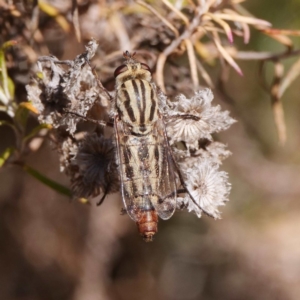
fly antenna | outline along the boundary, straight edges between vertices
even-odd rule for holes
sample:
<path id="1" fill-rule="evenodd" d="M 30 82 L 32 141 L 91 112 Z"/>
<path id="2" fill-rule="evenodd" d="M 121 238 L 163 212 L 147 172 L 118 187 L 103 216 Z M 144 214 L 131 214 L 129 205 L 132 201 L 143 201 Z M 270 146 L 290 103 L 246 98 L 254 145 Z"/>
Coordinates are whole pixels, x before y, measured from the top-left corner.
<path id="1" fill-rule="evenodd" d="M 126 60 L 130 61 L 134 61 L 134 57 L 136 54 L 136 52 L 130 53 L 127 49 L 124 53 L 123 51 L 123 56 Z"/>

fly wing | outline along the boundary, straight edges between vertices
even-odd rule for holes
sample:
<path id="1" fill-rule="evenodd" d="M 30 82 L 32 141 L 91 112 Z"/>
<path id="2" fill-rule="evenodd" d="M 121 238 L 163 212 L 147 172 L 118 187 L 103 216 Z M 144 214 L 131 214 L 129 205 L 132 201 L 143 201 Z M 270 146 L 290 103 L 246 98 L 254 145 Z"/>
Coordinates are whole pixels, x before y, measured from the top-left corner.
<path id="1" fill-rule="evenodd" d="M 165 220 L 170 218 L 173 214 L 176 208 L 176 191 L 177 191 L 175 175 L 175 170 L 170 151 L 171 151 L 170 147 L 166 138 L 165 129 L 162 119 L 158 119 L 154 127 L 154 135 L 157 139 L 157 144 L 155 152 L 155 159 L 157 163 L 156 168 L 157 177 L 158 177 L 156 192 L 157 196 L 152 199 L 152 203 L 160 218 Z"/>
<path id="2" fill-rule="evenodd" d="M 129 216 L 136 222 L 140 220 L 145 212 L 155 209 L 160 218 L 165 219 L 169 219 L 173 214 L 176 208 L 176 188 L 174 170 L 170 155 L 167 141 L 165 137 L 163 121 L 159 119 L 153 126 L 153 132 L 143 136 L 132 135 L 126 124 L 122 121 L 116 118 L 115 123 L 115 130 L 117 143 L 119 163 L 119 170 L 121 182 L 121 189 L 124 205 Z"/>
<path id="3" fill-rule="evenodd" d="M 153 207 L 150 200 L 151 194 L 144 185 L 143 180 L 143 165 L 138 156 L 138 152 L 141 145 L 139 138 L 130 134 L 126 124 L 122 121 L 117 119 L 117 116 L 114 123 L 115 125 L 115 133 L 116 137 L 118 158 L 122 197 L 125 208 L 128 214 L 133 220 L 137 222 L 141 219 L 145 212 L 152 209 Z"/>

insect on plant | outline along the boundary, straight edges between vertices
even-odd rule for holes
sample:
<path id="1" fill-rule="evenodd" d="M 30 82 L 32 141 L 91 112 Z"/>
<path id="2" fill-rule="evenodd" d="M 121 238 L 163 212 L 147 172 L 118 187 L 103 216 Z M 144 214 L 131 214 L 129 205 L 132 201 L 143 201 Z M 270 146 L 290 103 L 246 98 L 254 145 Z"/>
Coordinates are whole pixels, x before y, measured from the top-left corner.
<path id="1" fill-rule="evenodd" d="M 74 198 L 97 196 L 102 192 L 102 197 L 98 204 L 102 203 L 108 193 L 121 191 L 126 213 L 136 222 L 139 232 L 146 241 L 152 241 L 157 231 L 158 219 L 168 220 L 176 210 L 185 208 L 196 213 L 199 218 L 202 213 L 219 219 L 218 206 L 223 205 L 227 199 L 230 188 L 226 173 L 218 171 L 218 166 L 230 153 L 223 144 L 213 141 L 211 134 L 228 128 L 234 121 L 226 112 L 221 112 L 219 106 L 210 106 L 213 96 L 210 90 L 198 91 L 190 100 L 181 95 L 170 102 L 153 81 L 150 66 L 135 59 L 135 53 L 131 54 L 127 51 L 123 54 L 126 62 L 115 69 L 115 92 L 113 96 L 105 89 L 90 65 L 89 60 L 95 53 L 98 45 L 93 39 L 86 48 L 86 52 L 77 56 L 74 61 L 60 61 L 53 57 L 43 57 L 39 59 L 39 65 L 42 75 L 27 86 L 28 95 L 39 112 L 39 122 L 50 123 L 54 128 L 54 139 L 61 157 L 61 168 L 71 179 Z M 97 124 L 97 129 L 92 132 L 84 132 L 84 139 L 77 139 L 78 123 L 84 120 Z M 109 120 L 90 118 L 90 113 L 96 105 L 107 108 Z M 113 126 L 113 135 L 109 138 L 104 137 L 103 130 Z M 110 105 L 106 105 L 103 99 L 107 99 Z"/>
<path id="2" fill-rule="evenodd" d="M 145 241 L 152 241 L 154 235 L 157 231 L 158 217 L 165 220 L 169 219 L 173 214 L 176 208 L 176 200 L 177 190 L 175 172 L 182 179 L 173 157 L 166 133 L 165 123 L 162 115 L 156 86 L 152 81 L 151 71 L 148 65 L 134 60 L 135 53 L 131 54 L 127 51 L 123 55 L 127 62 L 115 70 L 114 75 L 116 82 L 116 93 L 114 101 L 114 112 L 113 116 L 115 135 L 117 160 L 119 164 L 119 174 L 121 186 L 121 192 L 126 212 L 137 224 L 139 233 L 143 236 Z M 100 202 L 102 203 L 106 195 L 106 191 Z M 194 117 L 185 114 L 184 118 Z"/>

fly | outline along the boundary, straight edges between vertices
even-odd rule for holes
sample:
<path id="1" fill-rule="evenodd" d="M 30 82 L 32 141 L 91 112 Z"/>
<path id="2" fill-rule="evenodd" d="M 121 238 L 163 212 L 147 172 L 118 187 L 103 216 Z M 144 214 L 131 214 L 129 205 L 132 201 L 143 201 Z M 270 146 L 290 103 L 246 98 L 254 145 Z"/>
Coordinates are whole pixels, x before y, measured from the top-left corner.
<path id="1" fill-rule="evenodd" d="M 149 66 L 134 59 L 135 53 L 131 55 L 127 50 L 124 54 L 127 62 L 115 69 L 114 76 L 116 80 L 115 97 L 113 104 L 113 123 L 90 119 L 82 116 L 75 112 L 67 111 L 66 112 L 103 126 L 114 126 L 117 158 L 119 166 L 119 176 L 121 184 L 121 193 L 126 212 L 136 223 L 140 234 L 147 242 L 152 240 L 158 229 L 158 218 L 166 220 L 172 216 L 176 208 L 176 199 L 177 193 L 187 193 L 195 205 L 208 215 L 212 215 L 199 206 L 188 189 L 173 156 L 172 150 L 168 141 L 164 119 L 156 87 L 153 81 Z M 104 200 L 109 190 L 109 184 L 98 204 L 99 206 Z M 192 115 L 180 115 L 181 118 L 198 118 Z M 177 189 L 176 179 L 178 179 L 183 189 Z M 100 81 L 97 81 L 101 88 L 106 91 L 110 99 L 109 93 L 105 90 Z"/>
<path id="2" fill-rule="evenodd" d="M 126 211 L 131 218 L 136 222 L 139 232 L 143 237 L 145 241 L 152 241 L 153 237 L 157 230 L 158 217 L 165 220 L 170 218 L 173 214 L 176 208 L 176 188 L 174 166 L 169 151 L 168 141 L 166 135 L 164 120 L 160 111 L 160 105 L 155 85 L 152 80 L 151 72 L 149 66 L 143 63 L 137 62 L 127 50 L 123 55 L 127 60 L 125 64 L 116 69 L 114 75 L 116 79 L 116 87 L 114 124 L 117 146 L 117 153 L 119 164 L 119 170 L 121 182 L 121 191 L 124 204 Z"/>

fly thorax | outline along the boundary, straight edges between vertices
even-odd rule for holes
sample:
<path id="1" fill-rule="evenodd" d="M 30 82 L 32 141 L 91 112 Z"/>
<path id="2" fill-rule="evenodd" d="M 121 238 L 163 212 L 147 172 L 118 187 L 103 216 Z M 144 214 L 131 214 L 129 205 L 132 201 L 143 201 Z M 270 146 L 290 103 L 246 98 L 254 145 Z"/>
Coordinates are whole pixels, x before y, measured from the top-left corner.
<path id="1" fill-rule="evenodd" d="M 158 119 L 158 100 L 154 89 L 152 85 L 148 81 L 139 79 L 129 80 L 122 83 L 120 87 L 117 91 L 116 98 L 116 109 L 121 120 L 133 128 L 133 132 L 144 135 L 149 129 Z"/>

